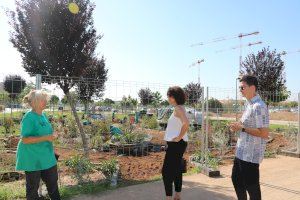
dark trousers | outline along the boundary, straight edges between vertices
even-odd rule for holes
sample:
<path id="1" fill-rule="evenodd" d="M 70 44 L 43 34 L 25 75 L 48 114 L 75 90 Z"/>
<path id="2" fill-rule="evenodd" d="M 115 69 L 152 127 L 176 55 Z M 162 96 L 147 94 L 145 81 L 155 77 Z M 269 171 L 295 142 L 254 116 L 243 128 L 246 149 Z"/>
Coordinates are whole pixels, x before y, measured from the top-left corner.
<path id="1" fill-rule="evenodd" d="M 232 172 L 232 180 L 236 193 L 238 200 L 247 200 L 247 191 L 249 195 L 250 196 L 250 200 L 261 200 L 261 193 L 259 179 L 259 164 L 252 163 L 243 161 L 237 158 L 235 158 L 233 167 Z"/>
<path id="2" fill-rule="evenodd" d="M 173 192 L 173 184 L 174 182 L 176 192 L 181 192 L 182 188 L 182 159 L 188 143 L 183 140 L 182 140 L 178 142 L 167 142 L 168 147 L 166 151 L 162 172 L 163 180 L 165 188 L 166 196 L 172 196 Z"/>
<path id="3" fill-rule="evenodd" d="M 46 185 L 48 191 L 49 197 L 53 200 L 60 200 L 60 197 L 57 180 L 58 182 L 58 176 L 57 167 L 56 165 L 48 169 L 39 171 L 25 172 L 26 178 L 26 196 L 27 200 L 37 200 L 39 199 L 38 192 L 40 181 L 41 178 L 43 181 Z"/>

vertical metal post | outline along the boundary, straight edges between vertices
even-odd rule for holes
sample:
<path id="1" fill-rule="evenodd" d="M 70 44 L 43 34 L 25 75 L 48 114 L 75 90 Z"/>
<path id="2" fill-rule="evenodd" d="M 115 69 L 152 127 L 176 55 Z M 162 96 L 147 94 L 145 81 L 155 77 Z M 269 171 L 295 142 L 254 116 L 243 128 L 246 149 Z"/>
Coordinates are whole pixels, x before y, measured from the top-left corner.
<path id="1" fill-rule="evenodd" d="M 238 85 L 237 81 L 238 83 L 238 78 L 236 78 L 236 99 L 234 108 L 235 110 L 236 117 L 236 121 L 238 121 L 238 113 L 237 109 L 238 99 Z"/>
<path id="2" fill-rule="evenodd" d="M 42 78 L 41 74 L 36 74 L 36 89 L 39 90 L 41 89 L 41 84 Z"/>
<path id="3" fill-rule="evenodd" d="M 205 146 L 207 152 L 208 150 L 208 131 L 209 121 L 208 116 L 209 104 L 208 106 L 209 100 L 209 87 L 207 87 L 207 91 L 205 92 L 207 92 L 206 103 L 206 144 Z"/>
<path id="4" fill-rule="evenodd" d="M 41 74 L 36 74 L 36 90 L 40 90 L 41 88 L 41 81 L 42 77 L 41 79 Z M 38 192 L 39 195 L 42 196 L 42 181 L 40 181 Z"/>
<path id="5" fill-rule="evenodd" d="M 202 109 L 201 107 L 202 114 L 201 112 L 202 116 L 201 129 L 201 153 L 204 153 L 205 149 L 205 135 L 204 137 L 205 132 L 204 127 L 205 129 L 204 123 L 205 125 L 205 120 L 204 116 L 205 118 L 204 112 L 205 114 L 204 110 L 205 112 L 205 97 L 204 99 L 205 94 L 204 87 L 202 87 L 201 90 L 202 90 L 201 95 L 202 93 L 201 97 Z"/>
<path id="6" fill-rule="evenodd" d="M 297 153 L 299 153 L 300 155 L 300 91 L 298 94 L 298 128 L 297 143 Z"/>

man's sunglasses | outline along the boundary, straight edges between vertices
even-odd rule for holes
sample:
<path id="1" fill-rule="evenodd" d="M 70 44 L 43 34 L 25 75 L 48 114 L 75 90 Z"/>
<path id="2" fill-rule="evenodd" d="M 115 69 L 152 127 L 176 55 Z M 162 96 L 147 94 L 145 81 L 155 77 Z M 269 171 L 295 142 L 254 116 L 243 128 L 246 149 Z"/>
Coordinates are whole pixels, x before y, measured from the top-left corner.
<path id="1" fill-rule="evenodd" d="M 245 90 L 245 87 L 243 86 L 241 86 L 239 87 L 241 91 Z"/>

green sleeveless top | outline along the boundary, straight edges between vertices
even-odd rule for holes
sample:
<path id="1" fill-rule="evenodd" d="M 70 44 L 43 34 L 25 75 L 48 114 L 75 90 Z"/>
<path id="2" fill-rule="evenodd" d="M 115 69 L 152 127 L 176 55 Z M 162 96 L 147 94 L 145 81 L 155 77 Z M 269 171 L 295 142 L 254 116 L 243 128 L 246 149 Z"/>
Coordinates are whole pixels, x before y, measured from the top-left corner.
<path id="1" fill-rule="evenodd" d="M 17 152 L 16 157 L 16 170 L 23 171 L 36 171 L 48 169 L 56 165 L 57 163 L 54 153 L 54 149 L 52 143 L 48 141 L 41 142 L 33 144 L 24 144 L 21 139 L 18 144 Z M 28 111 L 24 116 L 21 123 L 21 137 L 25 138 L 28 137 L 38 137 L 42 136 L 51 135 L 53 131 L 52 127 L 45 114 L 40 115 L 32 111 Z"/>

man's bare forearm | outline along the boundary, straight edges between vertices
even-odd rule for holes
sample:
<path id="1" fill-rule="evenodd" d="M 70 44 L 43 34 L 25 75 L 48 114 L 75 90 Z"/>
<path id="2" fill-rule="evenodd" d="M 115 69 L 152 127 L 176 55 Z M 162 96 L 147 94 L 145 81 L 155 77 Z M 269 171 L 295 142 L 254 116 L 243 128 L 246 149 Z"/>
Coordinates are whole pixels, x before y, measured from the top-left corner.
<path id="1" fill-rule="evenodd" d="M 264 128 L 261 129 L 257 128 L 245 128 L 245 132 L 249 134 L 254 136 L 264 138 L 262 139 L 267 139 L 269 134 L 268 129 Z"/>

